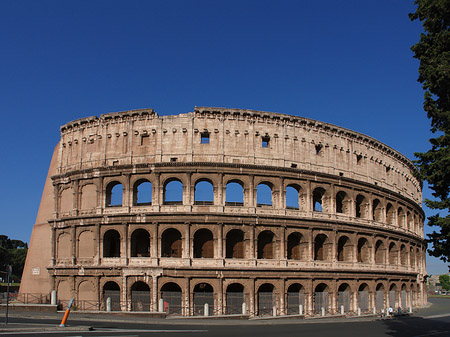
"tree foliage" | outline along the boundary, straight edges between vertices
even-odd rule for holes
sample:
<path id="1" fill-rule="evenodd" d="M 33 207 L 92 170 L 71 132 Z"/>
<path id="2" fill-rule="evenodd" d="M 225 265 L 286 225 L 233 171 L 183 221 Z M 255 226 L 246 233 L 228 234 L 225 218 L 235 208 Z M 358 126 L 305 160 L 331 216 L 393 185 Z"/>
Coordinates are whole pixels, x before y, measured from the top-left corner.
<path id="1" fill-rule="evenodd" d="M 22 275 L 26 256 L 28 248 L 27 244 L 19 240 L 12 240 L 7 237 L 9 236 L 0 235 L 0 271 L 6 271 L 8 265 L 12 265 L 12 279 L 19 280 Z"/>
<path id="2" fill-rule="evenodd" d="M 439 276 L 439 281 L 443 290 L 448 291 L 450 290 L 450 276 L 446 274 L 444 274 Z"/>
<path id="3" fill-rule="evenodd" d="M 432 192 L 434 200 L 425 200 L 426 205 L 430 208 L 442 211 L 443 215 L 439 213 L 428 218 L 428 225 L 439 227 L 439 230 L 428 235 L 428 241 L 434 245 L 428 250 L 431 255 L 439 257 L 445 262 L 450 261 L 450 200 L 449 196 L 450 188 L 450 33 L 449 29 L 450 21 L 450 0 L 416 0 L 417 9 L 415 13 L 410 14 L 411 20 L 418 20 L 422 22 L 424 32 L 420 36 L 420 40 L 411 48 L 414 53 L 414 57 L 420 61 L 418 81 L 422 84 L 424 91 L 424 102 L 423 107 L 431 121 L 431 130 L 436 137 L 430 139 L 431 149 L 427 152 L 415 154 L 418 159 L 416 163 L 419 169 L 421 178 L 427 181 Z"/>

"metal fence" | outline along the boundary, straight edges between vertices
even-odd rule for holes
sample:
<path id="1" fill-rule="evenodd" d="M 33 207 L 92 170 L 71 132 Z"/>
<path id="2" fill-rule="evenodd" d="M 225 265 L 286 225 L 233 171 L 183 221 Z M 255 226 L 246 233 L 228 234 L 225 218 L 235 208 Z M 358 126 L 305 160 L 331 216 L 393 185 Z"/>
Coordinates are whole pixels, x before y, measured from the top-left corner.
<path id="1" fill-rule="evenodd" d="M 407 308 L 407 292 L 403 290 L 401 292 L 401 302 L 400 307 L 403 308 Z"/>
<path id="2" fill-rule="evenodd" d="M 160 293 L 164 303 L 164 311 L 169 315 L 182 315 L 182 294 L 181 292 L 173 291 L 164 291 Z"/>
<path id="3" fill-rule="evenodd" d="M 50 304 L 50 295 L 45 294 L 27 293 L 21 293 L 17 294 L 13 294 L 16 295 L 14 299 L 15 299 L 16 302 L 26 304 Z M 14 298 L 12 297 L 10 296 L 10 299 Z"/>
<path id="4" fill-rule="evenodd" d="M 395 302 L 396 296 L 396 292 L 394 291 L 389 291 L 389 306 L 393 308 L 394 308 L 396 304 Z"/>
<path id="5" fill-rule="evenodd" d="M 384 299 L 384 291 L 376 291 L 375 300 L 375 301 L 376 310 L 379 312 L 383 309 L 385 308 Z"/>
<path id="6" fill-rule="evenodd" d="M 224 312 L 228 315 L 238 314 L 242 314 L 242 305 L 244 302 L 244 293 L 242 292 L 227 292 L 226 295 L 226 312 Z"/>
<path id="7" fill-rule="evenodd" d="M 369 295 L 368 291 L 359 291 L 358 294 L 358 306 L 361 310 L 361 312 L 368 312 L 369 310 Z"/>
<path id="8" fill-rule="evenodd" d="M 328 305 L 329 301 L 328 296 L 328 292 L 315 292 L 314 295 L 314 313 L 316 314 L 320 314 L 321 312 L 321 310 L 322 306 L 325 310 L 325 313 L 328 313 L 329 310 Z"/>
<path id="9" fill-rule="evenodd" d="M 274 297 L 272 292 L 258 292 L 258 315 L 261 316 L 273 315 Z"/>
<path id="10" fill-rule="evenodd" d="M 208 303 L 209 309 L 209 315 L 213 315 L 214 313 L 214 294 L 211 292 L 195 292 L 194 295 L 194 315 L 203 315 L 205 314 L 204 307 L 205 303 Z"/>
<path id="11" fill-rule="evenodd" d="M 131 291 L 131 310 L 134 311 L 150 311 L 150 292 L 148 291 Z"/>
<path id="12" fill-rule="evenodd" d="M 338 292 L 338 307 L 339 313 L 342 305 L 344 308 L 344 312 L 346 312 L 346 313 L 350 311 L 350 292 L 348 291 L 340 291 L 342 292 Z"/>
<path id="13" fill-rule="evenodd" d="M 111 298 L 111 310 L 114 311 L 121 311 L 120 296 L 120 290 L 105 290 L 104 293 L 104 308 L 106 311 L 107 305 L 107 298 Z"/>
<path id="14" fill-rule="evenodd" d="M 305 306 L 305 294 L 300 292 L 288 292 L 287 295 L 287 306 L 286 310 L 288 315 L 299 314 L 299 306 L 302 305 L 303 307 L 303 312 L 304 314 Z"/>

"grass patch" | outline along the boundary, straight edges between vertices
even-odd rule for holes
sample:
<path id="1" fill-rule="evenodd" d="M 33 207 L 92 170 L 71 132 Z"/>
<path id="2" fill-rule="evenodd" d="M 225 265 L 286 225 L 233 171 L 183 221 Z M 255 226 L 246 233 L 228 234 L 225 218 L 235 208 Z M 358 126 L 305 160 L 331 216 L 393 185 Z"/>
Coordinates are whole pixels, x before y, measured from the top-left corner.
<path id="1" fill-rule="evenodd" d="M 10 286 L 20 286 L 20 283 L 11 283 Z M 5 288 L 8 284 L 5 282 L 1 283 L 0 282 L 0 286 L 5 286 Z"/>
<path id="2" fill-rule="evenodd" d="M 429 298 L 443 298 L 450 299 L 450 295 L 428 295 Z"/>

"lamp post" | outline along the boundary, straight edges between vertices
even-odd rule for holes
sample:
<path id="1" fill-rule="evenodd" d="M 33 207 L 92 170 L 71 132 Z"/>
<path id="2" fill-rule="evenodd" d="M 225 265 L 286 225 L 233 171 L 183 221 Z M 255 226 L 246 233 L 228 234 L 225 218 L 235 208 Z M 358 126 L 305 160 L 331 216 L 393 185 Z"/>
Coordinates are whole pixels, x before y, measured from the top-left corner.
<path id="1" fill-rule="evenodd" d="M 6 306 L 6 310 L 5 323 L 7 326 L 8 322 L 8 318 L 9 300 L 9 295 L 10 281 L 10 277 L 12 273 L 12 267 L 13 266 L 9 265 L 7 267 L 7 272 L 0 272 L 6 274 L 7 274 L 7 293 Z"/>

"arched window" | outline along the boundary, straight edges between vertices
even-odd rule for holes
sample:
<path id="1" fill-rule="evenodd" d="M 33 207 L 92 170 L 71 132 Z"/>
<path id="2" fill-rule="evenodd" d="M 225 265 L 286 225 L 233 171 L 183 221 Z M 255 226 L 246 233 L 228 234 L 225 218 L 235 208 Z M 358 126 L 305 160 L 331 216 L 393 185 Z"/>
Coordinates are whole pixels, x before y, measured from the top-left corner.
<path id="1" fill-rule="evenodd" d="M 370 257 L 369 247 L 369 243 L 367 239 L 363 238 L 360 238 L 358 241 L 358 254 L 357 259 L 358 257 L 358 262 L 365 263 L 369 263 Z"/>
<path id="2" fill-rule="evenodd" d="M 232 181 L 227 183 L 226 188 L 226 205 L 229 206 L 243 206 L 244 204 L 244 191 L 242 182 L 238 181 Z"/>
<path id="3" fill-rule="evenodd" d="M 382 222 L 382 208 L 381 203 L 378 199 L 374 199 L 373 202 L 373 207 L 372 212 L 373 220 L 377 222 Z"/>
<path id="4" fill-rule="evenodd" d="M 386 222 L 391 225 L 394 225 L 395 216 L 395 212 L 394 208 L 391 203 L 388 203 L 386 207 Z"/>
<path id="5" fill-rule="evenodd" d="M 171 205 L 181 205 L 183 202 L 183 185 L 181 181 L 174 179 L 167 181 L 164 187 L 164 204 Z"/>
<path id="6" fill-rule="evenodd" d="M 169 315 L 182 315 L 182 292 L 180 287 L 178 284 L 171 282 L 164 284 L 161 288 L 161 298 L 164 304 L 164 311 Z"/>
<path id="7" fill-rule="evenodd" d="M 402 266 L 407 266 L 408 264 L 408 253 L 406 248 L 405 245 L 401 245 L 400 251 L 401 263 Z"/>
<path id="8" fill-rule="evenodd" d="M 139 281 L 134 283 L 131 287 L 131 311 L 150 311 L 150 288 L 145 282 Z"/>
<path id="9" fill-rule="evenodd" d="M 162 235 L 161 241 L 161 257 L 169 257 L 178 258 L 182 257 L 182 238 L 180 232 L 175 229 L 171 228 L 164 231 Z"/>
<path id="10" fill-rule="evenodd" d="M 151 205 L 152 203 L 152 185 L 148 180 L 144 179 L 140 179 L 134 184 L 133 191 L 133 204 L 136 205 Z"/>
<path id="11" fill-rule="evenodd" d="M 226 258 L 244 258 L 244 232 L 238 229 L 232 229 L 227 233 L 226 238 Z"/>
<path id="12" fill-rule="evenodd" d="M 149 232 L 143 229 L 137 229 L 132 233 L 131 238 L 131 257 L 149 257 L 150 255 L 150 237 Z"/>
<path id="13" fill-rule="evenodd" d="M 414 227 L 413 218 L 412 214 L 408 211 L 406 216 L 407 222 L 407 227 L 409 231 L 414 231 Z"/>
<path id="14" fill-rule="evenodd" d="M 244 302 L 244 286 L 238 283 L 234 283 L 227 286 L 226 291 L 226 314 L 229 315 L 235 314 L 235 315 L 239 314 L 243 314 L 242 310 L 242 306 Z"/>
<path id="15" fill-rule="evenodd" d="M 296 185 L 288 185 L 286 188 L 286 208 L 289 209 L 299 209 L 300 207 L 299 198 L 300 200 L 300 186 Z"/>
<path id="16" fill-rule="evenodd" d="M 193 296 L 194 298 L 194 315 L 199 315 L 204 316 L 205 314 L 204 310 L 205 306 L 205 303 L 208 303 L 209 311 L 212 315 L 214 312 L 214 293 L 213 289 L 211 285 L 207 283 L 198 283 L 194 288 Z"/>
<path id="17" fill-rule="evenodd" d="M 389 264 L 393 265 L 397 265 L 398 263 L 398 250 L 397 246 L 393 243 L 392 242 L 389 246 Z"/>
<path id="18" fill-rule="evenodd" d="M 314 313 L 318 314 L 321 313 L 322 308 L 324 308 L 326 314 L 329 310 L 329 305 L 328 296 L 329 288 L 326 284 L 322 283 L 318 285 L 317 285 L 315 289 L 314 296 Z"/>
<path id="19" fill-rule="evenodd" d="M 367 207 L 364 195 L 358 194 L 356 198 L 356 213 L 355 213 L 357 218 L 366 218 L 367 216 Z"/>
<path id="20" fill-rule="evenodd" d="M 302 241 L 303 236 L 299 233 L 295 232 L 289 235 L 287 241 L 287 259 L 298 260 L 302 260 L 302 256 L 304 255 L 304 245 Z"/>
<path id="21" fill-rule="evenodd" d="M 382 241 L 380 240 L 379 239 L 376 243 L 375 248 L 375 263 L 378 264 L 385 264 L 386 260 L 386 249 Z"/>
<path id="22" fill-rule="evenodd" d="M 288 315 L 299 314 L 303 314 L 304 312 L 300 313 L 300 307 L 298 306 L 302 305 L 303 309 L 305 308 L 305 291 L 304 287 L 300 284 L 296 283 L 289 285 L 287 292 L 287 313 Z"/>
<path id="23" fill-rule="evenodd" d="M 258 315 L 260 316 L 273 315 L 274 298 L 273 294 L 274 286 L 271 284 L 265 283 L 258 288 Z"/>
<path id="24" fill-rule="evenodd" d="M 342 306 L 344 307 L 344 312 L 349 312 L 351 307 L 351 291 L 350 286 L 346 283 L 344 283 L 339 286 L 338 291 L 338 307 L 339 311 Z"/>
<path id="25" fill-rule="evenodd" d="M 414 250 L 411 246 L 410 251 L 410 264 L 411 268 L 415 268 L 415 255 Z"/>
<path id="26" fill-rule="evenodd" d="M 348 198 L 347 194 L 343 191 L 341 191 L 336 194 L 336 212 L 339 213 L 345 214 L 349 214 Z"/>
<path id="27" fill-rule="evenodd" d="M 258 236 L 258 240 L 257 257 L 259 259 L 273 259 L 274 257 L 274 234 L 270 231 L 266 230 L 261 232 Z"/>
<path id="28" fill-rule="evenodd" d="M 272 206 L 272 190 L 268 183 L 262 183 L 257 186 L 257 206 Z"/>
<path id="29" fill-rule="evenodd" d="M 324 234 L 319 234 L 315 236 L 314 245 L 314 260 L 323 261 L 325 261 L 329 259 L 328 245 L 329 241 L 327 236 Z"/>
<path id="30" fill-rule="evenodd" d="M 396 308 L 397 300 L 397 286 L 394 284 L 393 283 L 390 287 L 389 294 L 389 306 L 393 308 Z"/>
<path id="31" fill-rule="evenodd" d="M 352 261 L 352 255 L 353 246 L 350 240 L 347 236 L 341 236 L 338 241 L 338 252 L 337 257 L 338 261 L 343 261 L 348 262 Z"/>
<path id="32" fill-rule="evenodd" d="M 123 198 L 123 185 L 119 182 L 116 181 L 109 183 L 106 188 L 106 206 L 109 207 L 118 206 L 122 206 Z"/>
<path id="33" fill-rule="evenodd" d="M 213 235 L 211 231 L 207 229 L 200 229 L 195 232 L 194 237 L 194 258 L 214 258 L 214 246 Z"/>
<path id="34" fill-rule="evenodd" d="M 384 299 L 385 295 L 384 292 L 385 292 L 383 284 L 379 283 L 376 288 L 375 303 L 377 313 L 378 312 L 382 312 L 380 311 L 386 308 Z"/>
<path id="35" fill-rule="evenodd" d="M 402 228 L 405 228 L 405 223 L 404 212 L 401 206 L 400 208 L 399 206 L 397 214 L 398 226 Z"/>
<path id="36" fill-rule="evenodd" d="M 358 293 L 358 306 L 361 310 L 362 312 L 367 313 L 369 310 L 369 288 L 367 284 L 364 283 L 360 285 Z"/>
<path id="37" fill-rule="evenodd" d="M 325 191 L 324 189 L 319 187 L 319 188 L 314 189 L 313 194 L 313 211 L 320 212 L 324 211 L 324 197 Z"/>
<path id="38" fill-rule="evenodd" d="M 195 188 L 195 197 L 194 195 L 195 201 L 193 202 L 197 205 L 213 205 L 214 203 L 214 191 L 213 186 L 211 182 L 207 180 L 200 180 L 196 183 Z"/>
<path id="39" fill-rule="evenodd" d="M 109 281 L 104 284 L 103 289 L 103 303 L 105 310 L 107 306 L 107 299 L 110 298 L 111 300 L 111 310 L 114 311 L 119 311 L 121 310 L 120 299 L 120 289 L 119 285 L 115 282 L 111 281 Z"/>
<path id="40" fill-rule="evenodd" d="M 111 230 L 106 231 L 103 237 L 103 257 L 120 257 L 120 234 L 115 230 L 111 229 Z"/>

